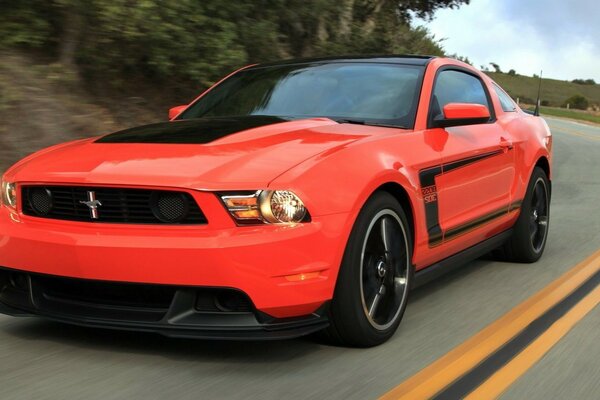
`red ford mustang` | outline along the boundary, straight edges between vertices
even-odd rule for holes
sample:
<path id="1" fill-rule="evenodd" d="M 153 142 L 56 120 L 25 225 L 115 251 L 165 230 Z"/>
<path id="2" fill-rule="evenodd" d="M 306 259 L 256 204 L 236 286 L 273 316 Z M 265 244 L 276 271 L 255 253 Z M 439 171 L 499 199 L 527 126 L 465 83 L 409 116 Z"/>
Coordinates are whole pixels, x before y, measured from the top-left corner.
<path id="1" fill-rule="evenodd" d="M 494 250 L 512 262 L 535 262 L 543 254 L 548 230 L 550 194 L 552 137 L 543 119 L 524 113 L 496 83 L 470 66 L 452 59 L 408 56 L 300 60 L 247 67 L 230 75 L 187 106 L 172 108 L 170 121 L 54 146 L 20 161 L 3 176 L 0 221 L 0 312 L 12 315 L 37 315 L 64 322 L 91 326 L 159 332 L 170 336 L 237 339 L 288 338 L 321 331 L 337 343 L 366 347 L 382 343 L 395 333 L 405 309 L 410 289 L 459 264 Z"/>

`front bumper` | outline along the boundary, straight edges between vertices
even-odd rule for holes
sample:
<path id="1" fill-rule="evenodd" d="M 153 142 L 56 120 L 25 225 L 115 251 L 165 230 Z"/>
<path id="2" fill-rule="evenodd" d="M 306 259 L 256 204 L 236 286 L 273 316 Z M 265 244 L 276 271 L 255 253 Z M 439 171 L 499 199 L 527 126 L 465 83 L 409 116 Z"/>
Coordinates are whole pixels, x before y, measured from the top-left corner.
<path id="1" fill-rule="evenodd" d="M 194 227 L 167 227 L 84 223 L 33 218 L 0 207 L 0 267 L 29 273 L 98 281 L 120 282 L 200 288 L 233 288 L 248 295 L 257 313 L 276 319 L 281 319 L 310 316 L 332 298 L 338 271 L 347 238 L 347 214 L 339 214 L 316 218 L 310 223 L 293 226 L 275 226 L 237 227 L 230 222 Z M 298 280 L 289 277 L 308 273 L 312 279 Z M 27 309 L 28 312 L 39 313 L 34 309 Z M 47 315 L 59 320 L 59 315 Z"/>
<path id="2" fill-rule="evenodd" d="M 302 317 L 282 319 L 273 318 L 254 309 L 245 296 L 239 292 L 220 289 L 137 284 L 128 284 L 94 281 L 87 281 L 28 273 L 0 268 L 0 313 L 16 316 L 36 315 L 60 322 L 91 327 L 152 332 L 172 337 L 214 339 L 254 340 L 261 339 L 288 339 L 306 335 L 327 327 L 327 303 L 313 313 Z"/>

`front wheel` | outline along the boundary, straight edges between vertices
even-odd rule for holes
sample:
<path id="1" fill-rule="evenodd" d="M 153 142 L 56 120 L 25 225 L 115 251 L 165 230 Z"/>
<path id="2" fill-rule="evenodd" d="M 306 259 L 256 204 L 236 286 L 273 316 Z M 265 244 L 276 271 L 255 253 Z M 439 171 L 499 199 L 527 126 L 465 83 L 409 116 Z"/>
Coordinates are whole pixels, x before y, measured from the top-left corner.
<path id="1" fill-rule="evenodd" d="M 326 332 L 328 337 L 338 344 L 362 347 L 376 346 L 388 340 L 396 331 L 402 318 L 407 302 L 412 275 L 412 243 L 410 229 L 405 212 L 393 196 L 385 192 L 377 192 L 364 206 L 356 222 L 347 245 L 330 310 L 330 319 L 331 325 Z"/>
<path id="2" fill-rule="evenodd" d="M 513 235 L 502 249 L 505 259 L 512 262 L 531 263 L 536 262 L 542 255 L 546 245 L 549 227 L 550 215 L 550 184 L 547 176 L 543 169 L 536 167 L 532 174 L 525 198 L 522 205 L 519 217 L 513 229 Z"/>

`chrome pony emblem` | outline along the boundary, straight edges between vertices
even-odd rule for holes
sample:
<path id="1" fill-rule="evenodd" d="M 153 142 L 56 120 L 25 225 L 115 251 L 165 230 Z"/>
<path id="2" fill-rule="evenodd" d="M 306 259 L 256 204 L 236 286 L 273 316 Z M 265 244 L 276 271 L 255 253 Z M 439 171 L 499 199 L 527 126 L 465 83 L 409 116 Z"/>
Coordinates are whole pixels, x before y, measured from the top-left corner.
<path id="1" fill-rule="evenodd" d="M 96 198 L 96 193 L 93 191 L 87 191 L 88 201 L 80 201 L 80 203 L 86 205 L 90 210 L 90 215 L 92 219 L 98 219 L 99 217 L 98 207 L 102 206 L 102 203 L 98 200 Z"/>

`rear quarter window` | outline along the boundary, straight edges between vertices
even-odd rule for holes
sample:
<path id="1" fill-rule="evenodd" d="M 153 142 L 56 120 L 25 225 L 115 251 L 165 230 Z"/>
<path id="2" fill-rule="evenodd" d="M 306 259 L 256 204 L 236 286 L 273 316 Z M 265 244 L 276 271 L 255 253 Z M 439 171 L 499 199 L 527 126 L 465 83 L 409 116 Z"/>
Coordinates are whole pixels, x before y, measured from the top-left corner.
<path id="1" fill-rule="evenodd" d="M 512 112 L 516 111 L 517 106 L 510 96 L 503 91 L 498 85 L 494 84 L 493 86 L 496 93 L 499 99 L 501 106 L 502 110 L 505 112 Z"/>

